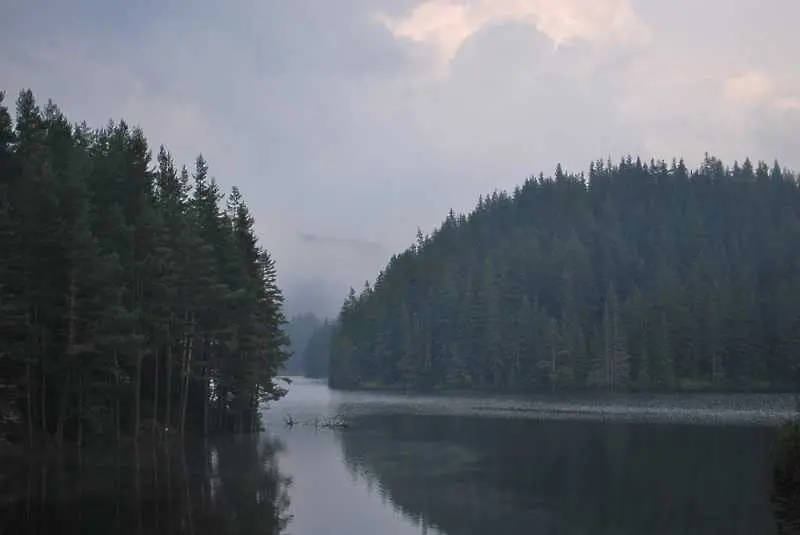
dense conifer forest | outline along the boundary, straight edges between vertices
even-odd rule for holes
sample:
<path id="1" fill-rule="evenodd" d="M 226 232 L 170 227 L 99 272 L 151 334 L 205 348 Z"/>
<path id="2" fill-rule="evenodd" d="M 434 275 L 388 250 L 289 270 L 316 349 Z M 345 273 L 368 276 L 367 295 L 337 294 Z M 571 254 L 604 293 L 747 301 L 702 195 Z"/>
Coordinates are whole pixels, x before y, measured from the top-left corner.
<path id="1" fill-rule="evenodd" d="M 331 343 L 330 384 L 338 388 L 378 387 L 468 389 L 542 392 L 580 390 L 791 390 L 800 354 L 800 187 L 796 175 L 778 166 L 748 161 L 728 167 L 710 155 L 697 170 L 689 171 L 683 161 L 645 163 L 627 157 L 618 164 L 595 161 L 587 176 L 566 174 L 559 165 L 553 177 L 531 178 L 511 193 L 497 192 L 482 198 L 469 216 L 450 213 L 430 237 L 419 233 L 415 245 L 393 257 L 375 281 L 359 292 L 351 291 L 341 309 Z"/>
<path id="2" fill-rule="evenodd" d="M 237 187 L 222 196 L 203 156 L 198 156 L 192 170 L 178 167 L 162 145 L 153 163 L 144 132 L 121 121 L 96 129 L 70 122 L 51 101 L 41 110 L 30 91 L 21 91 L 16 104 L 16 122 L 0 97 L 0 360 L 0 424 L 7 439 L 37 443 L 128 437 L 137 439 L 142 432 L 176 433 L 249 432 L 259 428 L 257 404 L 284 394 L 274 377 L 287 357 L 281 292 L 276 283 L 276 269 L 270 254 L 256 243 L 253 219 Z"/>

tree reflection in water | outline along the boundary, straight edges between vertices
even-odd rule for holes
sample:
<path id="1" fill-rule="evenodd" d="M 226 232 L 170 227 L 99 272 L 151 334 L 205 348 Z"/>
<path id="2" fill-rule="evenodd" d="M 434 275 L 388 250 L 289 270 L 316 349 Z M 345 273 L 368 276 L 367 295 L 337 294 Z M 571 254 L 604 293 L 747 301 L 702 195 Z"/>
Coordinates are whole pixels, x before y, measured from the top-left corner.
<path id="1" fill-rule="evenodd" d="M 780 535 L 800 535 L 800 420 L 796 420 L 783 426 L 777 440 L 774 455 L 773 484 L 771 497 Z"/>
<path id="2" fill-rule="evenodd" d="M 532 533 L 570 535 L 687 534 L 770 535 L 776 533 L 769 502 L 769 451 L 775 435 L 774 428 L 566 421 L 542 421 L 430 415 L 366 415 L 353 422 L 353 428 L 339 433 L 344 458 L 352 474 L 373 486 L 402 513 L 423 526 L 458 535 L 479 535 L 496 532 L 512 535 Z"/>
<path id="3" fill-rule="evenodd" d="M 7 474 L 0 482 L 0 533 L 39 534 L 73 533 L 88 534 L 169 534 L 210 535 L 243 534 L 277 535 L 284 532 L 290 520 L 288 512 L 290 479 L 279 472 L 276 455 L 282 447 L 281 442 L 262 436 L 240 436 L 193 442 L 186 445 L 144 445 L 125 447 L 101 453 L 87 451 L 64 454 L 56 458 L 6 462 L 0 472 Z"/>

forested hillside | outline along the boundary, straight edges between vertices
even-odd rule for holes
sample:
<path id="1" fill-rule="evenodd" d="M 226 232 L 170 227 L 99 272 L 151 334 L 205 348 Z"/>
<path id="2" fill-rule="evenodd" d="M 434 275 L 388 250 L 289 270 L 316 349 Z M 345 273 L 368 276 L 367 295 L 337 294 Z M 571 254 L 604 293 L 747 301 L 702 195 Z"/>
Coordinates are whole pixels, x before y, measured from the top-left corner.
<path id="1" fill-rule="evenodd" d="M 314 330 L 307 344 L 302 357 L 303 368 L 305 376 L 315 378 L 324 378 L 328 377 L 329 371 L 329 360 L 330 342 L 334 324 L 327 319 Z"/>
<path id="2" fill-rule="evenodd" d="M 284 391 L 273 381 L 286 356 L 281 293 L 277 286 L 275 267 L 269 253 L 257 244 L 251 215 L 236 187 L 227 198 L 221 195 L 202 155 L 197 158 L 193 171 L 178 168 L 162 146 L 154 163 L 143 132 L 120 121 L 95 131 L 84 124 L 72 125 L 50 101 L 41 111 L 30 91 L 22 91 L 16 105 L 16 124 L 6 106 L 0 106 L 0 363 L 0 419 L 3 433 L 12 439 L 34 442 L 45 439 L 82 441 L 97 437 L 139 437 L 140 431 L 152 429 L 199 432 L 250 431 L 257 428 L 258 401 L 280 397 Z"/>
<path id="3" fill-rule="evenodd" d="M 682 161 L 671 164 L 625 159 L 618 165 L 597 161 L 587 176 L 566 175 L 559 166 L 553 178 L 531 178 L 511 194 L 495 193 L 481 200 L 469 216 L 450 214 L 431 236 L 418 235 L 417 243 L 392 259 L 373 284 L 349 295 L 341 310 L 332 342 L 330 384 L 340 388 L 368 386 L 543 391 L 582 389 L 791 389 L 800 352 L 800 187 L 794 173 L 747 160 L 730 168 L 709 156 L 698 170 L 689 172 Z"/>
<path id="4" fill-rule="evenodd" d="M 284 327 L 284 331 L 288 337 L 289 343 L 288 352 L 290 356 L 285 362 L 283 367 L 282 372 L 288 375 L 305 375 L 303 363 L 303 355 L 310 339 L 314 332 L 323 322 L 315 315 L 310 313 L 293 316 Z"/>

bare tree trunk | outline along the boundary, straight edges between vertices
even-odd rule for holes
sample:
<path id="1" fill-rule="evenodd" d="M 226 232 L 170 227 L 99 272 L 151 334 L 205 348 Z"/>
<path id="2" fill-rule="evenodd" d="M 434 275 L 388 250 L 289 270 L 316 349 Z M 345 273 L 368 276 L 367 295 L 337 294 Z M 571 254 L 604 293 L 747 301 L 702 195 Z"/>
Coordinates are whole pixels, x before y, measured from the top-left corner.
<path id="1" fill-rule="evenodd" d="M 227 395 L 227 390 L 217 385 L 217 432 L 219 432 L 223 429 L 224 421 L 224 417 L 225 403 Z"/>
<path id="2" fill-rule="evenodd" d="M 119 437 L 118 439 L 115 457 L 115 476 L 114 480 L 115 486 L 114 490 L 115 502 L 115 533 L 122 533 L 121 516 L 121 508 L 120 503 L 122 494 L 121 471 L 120 467 L 121 463 L 120 457 L 121 453 L 120 448 Z M 119 426 L 117 426 L 117 430 L 119 430 Z"/>
<path id="3" fill-rule="evenodd" d="M 63 448 L 63 436 L 67 412 L 67 408 L 69 397 L 69 390 L 71 382 L 71 372 L 68 370 L 66 378 L 62 383 L 59 399 L 58 415 L 56 431 L 56 442 L 59 449 Z"/>
<path id="4" fill-rule="evenodd" d="M 183 367 L 183 387 L 181 404 L 180 425 L 180 434 L 182 440 L 185 433 L 185 427 L 186 411 L 188 400 L 188 394 L 194 336 L 194 315 L 188 315 L 189 323 L 192 327 L 185 340 Z"/>
<path id="5" fill-rule="evenodd" d="M 26 358 L 25 362 L 26 384 L 26 405 L 29 446 L 33 449 L 34 441 L 34 418 L 33 413 L 34 409 L 33 378 L 32 368 L 33 352 L 32 347 L 34 342 L 32 338 L 31 333 L 35 324 L 35 312 L 29 309 L 26 313 L 26 328 L 27 326 L 25 353 Z"/>
<path id="6" fill-rule="evenodd" d="M 152 472 L 153 484 L 153 490 L 157 496 L 160 490 L 159 483 L 159 471 L 160 465 L 158 451 L 154 441 L 154 446 L 151 451 Z M 153 501 L 154 512 L 153 517 L 155 526 L 152 532 L 155 533 L 161 533 L 160 526 L 160 503 L 162 501 L 157 499 Z"/>
<path id="7" fill-rule="evenodd" d="M 137 521 L 137 533 L 140 534 L 143 532 L 142 505 L 141 478 L 141 466 L 139 445 L 136 441 L 134 444 L 134 453 L 135 459 L 134 470 L 135 468 L 134 479 Z"/>
<path id="8" fill-rule="evenodd" d="M 251 395 L 251 412 L 250 433 L 256 433 L 260 430 L 258 429 L 259 417 L 259 412 L 258 387 L 256 387 L 254 391 Z"/>
<path id="9" fill-rule="evenodd" d="M 40 499 L 39 503 L 40 507 L 38 516 L 40 520 L 46 518 L 45 513 L 45 508 L 47 504 L 47 496 L 48 468 L 47 463 L 42 463 L 40 470 Z"/>
<path id="10" fill-rule="evenodd" d="M 201 501 L 202 510 L 205 511 L 208 509 L 211 502 L 211 495 L 210 484 L 211 480 L 209 448 L 208 441 L 208 437 L 204 437 L 203 442 L 203 472 L 204 474 L 202 486 Z"/>
<path id="11" fill-rule="evenodd" d="M 173 317 L 171 313 L 167 330 L 166 376 L 166 385 L 165 394 L 166 398 L 165 403 L 165 410 L 164 423 L 169 428 L 171 424 L 171 410 L 172 388 L 172 370 L 173 366 L 172 357 L 172 333 Z"/>
<path id="12" fill-rule="evenodd" d="M 34 481 L 33 463 L 29 461 L 27 464 L 26 507 L 25 517 L 29 523 L 32 519 L 31 508 L 32 504 Z M 30 525 L 28 527 L 28 533 L 35 533 L 36 531 L 32 529 Z"/>
<path id="13" fill-rule="evenodd" d="M 134 441 L 138 442 L 139 438 L 139 434 L 141 410 L 141 400 L 142 366 L 142 355 L 140 350 L 137 350 L 136 355 L 136 363 L 134 391 L 134 428 L 133 433 Z"/>
<path id="14" fill-rule="evenodd" d="M 32 383 L 32 377 L 30 359 L 30 354 L 28 354 L 28 360 L 27 358 L 25 367 L 26 371 L 26 405 L 27 419 L 28 433 L 29 447 L 33 448 L 34 443 L 33 422 L 33 406 Z"/>
<path id="15" fill-rule="evenodd" d="M 45 373 L 43 368 L 44 364 L 42 363 L 40 358 L 40 372 L 41 376 L 40 389 L 40 405 L 41 423 L 43 435 L 47 435 L 48 433 L 47 419 L 46 406 L 46 398 L 47 382 Z"/>
<path id="16" fill-rule="evenodd" d="M 210 401 L 209 398 L 209 387 L 208 366 L 204 364 L 203 375 L 204 398 L 203 403 L 203 436 L 208 436 L 208 410 Z"/>
<path id="17" fill-rule="evenodd" d="M 46 394 L 47 384 L 44 366 L 45 366 L 42 344 L 41 338 L 37 336 L 38 347 L 39 351 L 39 367 L 40 381 L 39 386 L 40 390 L 39 394 L 40 400 L 40 419 L 42 434 L 43 436 L 48 434 Z M 34 308 L 33 327 L 38 333 L 38 309 Z"/>
<path id="18" fill-rule="evenodd" d="M 115 417 L 116 439 L 118 446 L 121 438 L 120 426 L 121 424 L 120 413 L 120 402 L 119 395 L 120 397 L 119 363 L 118 352 L 114 349 L 113 355 L 115 370 Z"/>
<path id="19" fill-rule="evenodd" d="M 138 443 L 140 431 L 141 407 L 142 366 L 143 355 L 142 346 L 136 348 L 135 357 L 134 399 L 134 423 L 133 436 L 134 442 Z M 135 310 L 141 299 L 143 293 L 142 288 L 142 282 L 137 275 L 136 269 L 134 269 L 132 286 L 133 292 L 131 305 L 133 310 Z M 134 340 L 136 339 L 139 329 L 139 319 L 138 317 L 132 331 Z M 136 257 L 134 247 L 134 258 Z"/>
<path id="20" fill-rule="evenodd" d="M 155 434 L 159 426 L 158 421 L 159 390 L 159 375 L 160 353 L 158 345 L 157 344 L 154 353 L 153 390 L 153 411 L 152 415 L 153 421 L 152 423 L 153 427 L 153 433 Z"/>
<path id="21" fill-rule="evenodd" d="M 79 390 L 78 413 L 78 444 L 80 448 L 83 443 L 83 420 L 84 416 L 83 411 L 83 374 L 79 378 Z"/>
<path id="22" fill-rule="evenodd" d="M 75 349 L 77 325 L 76 300 L 78 287 L 75 282 L 76 277 L 74 268 L 70 270 L 70 279 L 67 298 L 68 310 L 67 318 L 68 324 L 66 355 L 67 374 L 65 382 L 61 385 L 58 411 L 57 430 L 57 444 L 60 449 L 63 445 L 63 435 L 69 400 L 69 392 L 71 380 L 72 361 L 76 355 Z"/>

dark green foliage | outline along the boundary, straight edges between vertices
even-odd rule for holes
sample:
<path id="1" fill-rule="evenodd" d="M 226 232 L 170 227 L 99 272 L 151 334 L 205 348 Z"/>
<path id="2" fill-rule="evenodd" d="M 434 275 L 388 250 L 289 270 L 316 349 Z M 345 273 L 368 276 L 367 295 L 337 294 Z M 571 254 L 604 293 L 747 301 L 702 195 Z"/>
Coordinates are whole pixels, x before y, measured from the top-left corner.
<path id="1" fill-rule="evenodd" d="M 139 436 L 140 430 L 249 431 L 258 428 L 257 405 L 284 393 L 272 380 L 286 357 L 281 294 L 276 284 L 274 264 L 268 253 L 257 245 L 252 218 L 239 192 L 234 188 L 226 212 L 219 209 L 222 198 L 202 156 L 197 158 L 192 180 L 186 170 L 178 172 L 167 150 L 160 148 L 154 169 L 144 133 L 122 121 L 99 130 L 70 124 L 51 101 L 42 112 L 30 91 L 22 91 L 17 101 L 16 125 L 5 107 L 0 106 L 0 326 L 0 431 L 13 438 L 53 437 L 59 444 L 66 438 L 81 441 L 88 436 Z"/>
<path id="2" fill-rule="evenodd" d="M 684 164 L 625 159 L 615 166 L 601 161 L 591 165 L 589 177 L 568 175 L 559 168 L 554 178 L 532 178 L 510 194 L 497 192 L 482 198 L 469 216 L 451 213 L 430 237 L 418 233 L 415 245 L 393 257 L 372 286 L 346 297 L 331 342 L 330 385 L 340 388 L 371 386 L 558 391 L 590 388 L 608 390 L 739 389 L 790 390 L 792 366 L 800 354 L 800 191 L 795 175 L 776 166 L 744 164 L 728 169 L 718 160 L 709 156 L 698 170 L 689 173 Z"/>

